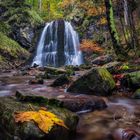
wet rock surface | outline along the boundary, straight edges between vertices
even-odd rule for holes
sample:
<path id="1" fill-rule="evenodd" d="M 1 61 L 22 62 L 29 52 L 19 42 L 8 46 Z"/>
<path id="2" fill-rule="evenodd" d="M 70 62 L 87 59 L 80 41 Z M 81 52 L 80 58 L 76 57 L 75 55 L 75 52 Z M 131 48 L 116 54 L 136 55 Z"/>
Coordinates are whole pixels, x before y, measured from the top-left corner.
<path id="1" fill-rule="evenodd" d="M 135 89 L 140 87 L 140 71 L 136 71 L 134 72 L 125 74 L 125 75 L 122 80 L 122 85 L 128 88 Z"/>
<path id="2" fill-rule="evenodd" d="M 100 96 L 107 96 L 111 94 L 111 92 L 115 87 L 115 83 L 112 76 L 106 69 L 102 68 L 93 68 L 93 69 L 89 71 L 75 81 L 71 84 L 67 91 L 70 92 L 78 93 L 89 94 Z"/>
<path id="3" fill-rule="evenodd" d="M 54 103 L 55 103 L 55 105 L 66 108 L 71 111 L 76 112 L 90 112 L 96 110 L 102 110 L 106 108 L 107 106 L 104 100 L 101 98 L 93 96 L 90 97 L 85 95 L 77 95 L 63 94 L 56 96 L 50 97 L 48 100 L 47 95 L 41 95 L 43 94 L 37 95 L 32 93 L 28 93 L 31 91 L 26 91 L 18 90 L 20 91 L 16 91 L 16 96 L 20 101 L 29 102 L 33 102 L 35 101 L 41 104 L 47 103 L 51 105 Z"/>
<path id="4" fill-rule="evenodd" d="M 62 75 L 58 77 L 51 85 L 52 87 L 63 86 L 65 84 L 69 84 L 70 82 L 70 77 L 69 77 L 66 75 Z"/>
<path id="5" fill-rule="evenodd" d="M 43 79 L 39 78 L 41 79 L 33 79 L 29 81 L 29 84 L 43 84 L 44 83 Z"/>
<path id="6" fill-rule="evenodd" d="M 110 55 L 103 55 L 105 56 L 100 56 L 96 58 L 92 61 L 92 64 L 101 65 L 107 64 L 108 63 L 112 61 L 113 61 L 113 57 Z"/>
<path id="7" fill-rule="evenodd" d="M 139 99 L 129 99 L 125 97 L 124 98 L 115 96 L 107 97 L 97 97 L 97 96 L 66 92 L 68 85 L 66 84 L 62 86 L 54 87 L 49 86 L 62 74 L 57 75 L 57 76 L 50 79 L 44 79 L 44 85 L 38 84 L 28 84 L 29 80 L 33 80 L 37 76 L 44 74 L 45 70 L 43 69 L 39 70 L 39 68 L 34 69 L 30 68 L 32 69 L 24 70 L 27 73 L 24 75 L 16 71 L 8 71 L 0 75 L 0 96 L 4 98 L 0 98 L 0 110 L 2 106 L 2 109 L 0 112 L 8 111 L 8 104 L 11 105 L 14 101 L 14 106 L 12 109 L 16 111 L 17 106 L 21 106 L 20 110 L 25 109 L 24 106 L 31 110 L 28 104 L 32 104 L 36 110 L 35 102 L 39 102 L 39 107 L 37 105 L 37 109 L 41 106 L 45 106 L 52 111 L 56 110 L 56 115 L 58 112 L 58 116 L 63 113 L 61 109 L 61 111 L 57 108 L 67 108 L 67 109 L 77 113 L 80 118 L 80 120 L 78 124 L 76 137 L 70 138 L 70 140 L 115 140 L 114 132 L 120 129 L 126 130 L 126 129 L 130 128 L 136 132 L 140 132 L 139 125 L 140 127 L 140 113 L 139 108 L 140 104 Z M 22 136 L 27 134 L 27 137 L 23 137 L 26 138 L 32 138 L 29 136 L 33 136 L 33 140 L 35 139 L 37 133 L 37 139 L 41 139 L 45 138 L 53 140 L 60 138 L 62 140 L 68 140 L 68 136 L 69 132 L 66 131 L 62 128 L 58 128 L 62 131 L 58 134 L 52 132 L 50 136 L 44 137 L 44 133 L 43 133 L 31 123 L 31 125 L 23 125 L 26 129 L 20 129 Z M 22 138 L 18 134 L 19 130 L 17 131 L 16 135 L 14 133 L 15 126 L 11 128 L 9 124 L 7 128 L 7 122 L 16 124 L 12 121 L 5 121 L 1 123 L 5 128 L 0 131 L 0 135 L 4 134 L 8 137 L 9 131 L 11 136 L 15 136 L 14 138 L 25 140 Z M 76 71 L 74 75 L 70 76 L 73 80 L 77 80 L 83 75 L 89 72 L 89 70 L 85 70 L 83 71 Z M 28 131 L 30 128 L 34 128 L 32 132 Z M 67 122 L 73 122 L 71 119 Z M 19 124 L 16 128 L 19 129 Z M 5 140 L 5 136 L 4 138 L 0 139 Z M 121 93 L 124 94 L 126 95 L 126 93 Z M 6 104 L 6 107 L 3 106 Z M 52 108 L 48 108 L 51 106 Z M 3 115 L 7 115 L 6 113 Z M 32 133 L 35 132 L 36 134 Z"/>
<path id="8" fill-rule="evenodd" d="M 130 131 L 126 131 L 129 136 L 131 136 L 131 132 L 133 132 L 134 136 L 138 139 L 135 140 L 139 140 L 139 135 L 136 134 L 140 132 L 139 124 L 140 126 L 140 118 L 139 120 L 140 112 L 138 108 L 139 108 L 140 102 L 136 100 L 131 100 L 124 98 L 123 99 L 115 98 L 115 100 L 110 99 L 107 102 L 108 107 L 105 109 L 101 111 L 93 111 L 95 112 L 88 113 L 81 115 L 79 125 L 77 130 L 78 136 L 73 140 L 133 140 L 132 138 L 128 139 L 122 139 L 125 137 L 121 137 L 125 134 L 123 133 L 117 133 L 116 135 L 116 131 L 121 130 L 126 130 L 130 129 Z"/>
<path id="9" fill-rule="evenodd" d="M 43 133 L 36 125 L 35 123 L 31 121 L 23 123 L 24 124 L 17 124 L 14 119 L 13 115 L 15 112 L 24 111 L 30 111 L 31 109 L 28 103 L 22 103 L 16 100 L 16 98 L 12 97 L 3 97 L 1 98 L 0 99 L 0 117 L 1 127 L 0 129 L 3 129 L 0 131 L 6 131 L 0 136 L 4 139 L 3 140 L 7 139 L 8 140 L 15 139 L 13 138 L 17 137 L 17 139 L 28 140 L 32 140 L 53 139 L 59 139 L 66 140 L 69 136 L 70 132 L 75 131 L 77 123 L 78 123 L 78 117 L 73 113 L 65 109 L 51 106 L 45 106 L 49 109 L 47 110 L 55 114 L 60 118 L 64 120 L 65 124 L 67 125 L 69 129 L 67 130 L 64 128 L 58 126 L 54 126 L 54 128 L 47 134 Z M 40 106 L 35 106 L 37 105 L 31 104 L 32 108 L 37 111 L 39 110 Z M 10 135 L 7 135 L 8 134 Z"/>
<path id="10" fill-rule="evenodd" d="M 106 108 L 107 106 L 104 100 L 97 97 L 92 97 L 94 96 L 90 97 L 85 95 L 79 95 L 75 96 L 67 96 L 58 98 L 59 100 L 63 102 L 63 106 L 68 109 L 74 112 L 81 113 L 90 112 L 96 110 L 102 110 Z"/>
<path id="11" fill-rule="evenodd" d="M 122 63 L 121 62 L 113 61 L 115 62 L 111 62 L 104 65 L 102 67 L 107 69 L 109 72 L 113 74 L 117 73 L 117 67 L 118 69 L 120 65 L 121 67 Z"/>
<path id="12" fill-rule="evenodd" d="M 132 98 L 139 99 L 140 99 L 140 89 L 137 89 L 132 96 Z"/>

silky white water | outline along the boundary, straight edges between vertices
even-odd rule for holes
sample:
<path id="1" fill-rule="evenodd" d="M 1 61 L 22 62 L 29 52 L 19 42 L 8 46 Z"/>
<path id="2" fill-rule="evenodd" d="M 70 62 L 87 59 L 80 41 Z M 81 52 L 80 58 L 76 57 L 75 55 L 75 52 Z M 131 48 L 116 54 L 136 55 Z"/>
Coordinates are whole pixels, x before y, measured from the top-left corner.
<path id="1" fill-rule="evenodd" d="M 32 63 L 32 66 L 36 64 L 36 65 L 41 66 L 46 66 L 48 65 L 56 67 L 64 65 L 79 65 L 83 63 L 82 52 L 81 54 L 80 47 L 79 38 L 77 32 L 75 31 L 70 23 L 66 21 L 60 21 L 62 22 L 57 21 L 53 21 L 51 22 L 46 24 L 46 25 L 43 30 L 37 47 L 37 51 Z"/>

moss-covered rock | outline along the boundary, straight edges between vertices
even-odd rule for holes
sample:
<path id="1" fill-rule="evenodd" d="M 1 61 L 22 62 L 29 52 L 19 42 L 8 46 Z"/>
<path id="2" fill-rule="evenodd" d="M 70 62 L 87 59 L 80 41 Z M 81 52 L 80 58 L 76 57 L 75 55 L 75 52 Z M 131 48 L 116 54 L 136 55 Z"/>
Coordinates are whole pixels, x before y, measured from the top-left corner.
<path id="1" fill-rule="evenodd" d="M 135 71 L 137 72 L 133 72 L 126 74 L 125 75 L 121 81 L 121 85 L 127 87 L 128 88 L 137 89 L 135 88 L 140 88 L 140 71 Z"/>
<path id="2" fill-rule="evenodd" d="M 0 69 L 8 69 L 10 67 L 14 67 L 15 62 L 20 64 L 21 62 L 26 60 L 26 58 L 27 60 L 29 56 L 29 52 L 23 48 L 15 41 L 6 36 L 4 33 L 0 32 L 0 40 L 1 38 L 0 45 Z"/>
<path id="3" fill-rule="evenodd" d="M 102 67 L 107 69 L 111 74 L 121 73 L 119 69 L 120 66 L 122 66 L 122 63 L 117 61 L 113 61 L 115 62 L 111 62 L 104 65 Z"/>
<path id="4" fill-rule="evenodd" d="M 0 21 L 0 30 L 3 34 L 8 35 L 12 32 L 11 31 L 10 25 L 5 22 Z"/>
<path id="5" fill-rule="evenodd" d="M 18 101 L 13 97 L 2 97 L 4 98 L 0 98 L 0 124 L 1 122 L 0 131 L 0 136 L 2 140 L 6 140 L 5 139 L 9 140 L 13 139 L 28 140 L 41 140 L 45 139 L 50 140 L 64 140 L 68 139 L 68 137 L 71 131 L 75 131 L 78 120 L 78 119 L 77 115 L 65 109 L 53 107 L 49 107 L 48 110 L 49 111 L 57 115 L 60 119 L 64 120 L 65 124 L 67 125 L 69 129 L 68 130 L 62 127 L 58 126 L 54 126 L 52 130 L 51 130 L 48 135 L 41 131 L 33 121 L 27 122 L 20 124 L 16 123 L 14 119 L 14 113 L 20 111 L 30 111 L 31 109 L 31 108 L 28 103 L 22 103 Z M 31 105 L 34 110 L 38 111 L 40 107 L 32 104 L 33 105 Z"/>
<path id="6" fill-rule="evenodd" d="M 35 35 L 39 30 L 38 29 L 44 22 L 41 18 L 30 6 L 25 4 L 25 1 L 19 1 L 19 2 L 15 0 L 11 1 L 7 0 L 3 1 L 0 1 L 0 5 L 2 13 L 0 16 L 1 21 L 0 24 L 0 30 L 2 27 L 2 32 L 7 34 L 8 36 L 10 33 L 10 37 L 17 41 L 22 47 L 29 48 L 33 46 Z"/>
<path id="7" fill-rule="evenodd" d="M 137 89 L 132 96 L 132 98 L 139 99 L 140 99 L 140 89 Z"/>
<path id="8" fill-rule="evenodd" d="M 47 67 L 45 67 L 45 73 L 47 74 L 48 73 L 54 75 L 66 74 L 67 72 L 65 69 L 61 68 Z"/>
<path id="9" fill-rule="evenodd" d="M 70 82 L 70 77 L 65 74 L 64 74 L 60 76 L 55 80 L 54 81 L 51 85 L 52 87 L 63 86 L 65 84 L 69 84 Z"/>
<path id="10" fill-rule="evenodd" d="M 8 69 L 9 67 L 8 62 L 4 57 L 0 55 L 0 70 L 4 69 Z"/>
<path id="11" fill-rule="evenodd" d="M 104 95 L 102 96 L 107 96 L 111 94 L 111 92 L 115 87 L 115 83 L 112 76 L 106 69 L 102 68 L 94 68 L 82 76 L 77 80 L 73 82 L 70 86 L 67 91 L 69 92 L 80 93 L 87 94 L 91 94 L 100 96 Z"/>
<path id="12" fill-rule="evenodd" d="M 93 60 L 92 59 L 92 64 L 101 65 L 107 64 L 108 63 L 112 61 L 113 61 L 113 56 L 109 55 L 102 55 L 104 56 L 100 56 L 96 58 Z"/>
<path id="13" fill-rule="evenodd" d="M 24 49 L 16 42 L 8 37 L 2 33 L 0 31 L 0 40 L 1 38 L 0 45 L 0 52 L 3 57 L 5 57 L 10 60 L 12 57 L 12 59 L 21 58 L 27 58 L 28 55 L 29 57 L 29 53 Z"/>

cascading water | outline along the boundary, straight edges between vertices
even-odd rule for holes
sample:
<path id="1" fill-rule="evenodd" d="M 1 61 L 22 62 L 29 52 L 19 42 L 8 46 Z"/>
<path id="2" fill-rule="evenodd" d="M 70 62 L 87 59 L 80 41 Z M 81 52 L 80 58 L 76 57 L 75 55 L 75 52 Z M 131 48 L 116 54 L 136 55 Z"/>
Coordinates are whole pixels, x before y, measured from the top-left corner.
<path id="1" fill-rule="evenodd" d="M 65 65 L 79 65 L 83 63 L 82 54 L 80 50 L 80 46 L 79 39 L 78 35 L 69 22 L 61 20 L 57 20 L 59 21 L 53 21 L 49 23 L 47 23 L 42 32 L 41 37 L 38 44 L 37 49 L 36 55 L 33 60 L 32 65 L 32 66 L 35 64 L 40 66 L 44 66 L 48 65 L 52 66 L 57 67 Z"/>

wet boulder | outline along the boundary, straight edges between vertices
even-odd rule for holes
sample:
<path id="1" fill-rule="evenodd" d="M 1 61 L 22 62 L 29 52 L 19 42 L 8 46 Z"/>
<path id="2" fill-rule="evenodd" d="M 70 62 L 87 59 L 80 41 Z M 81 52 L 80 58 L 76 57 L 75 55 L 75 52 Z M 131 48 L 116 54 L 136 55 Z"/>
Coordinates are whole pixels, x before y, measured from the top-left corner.
<path id="1" fill-rule="evenodd" d="M 115 73 L 119 72 L 118 68 L 122 65 L 122 63 L 117 61 L 113 61 L 115 62 L 111 62 L 104 65 L 102 67 L 107 69 L 109 72 L 114 74 Z"/>
<path id="2" fill-rule="evenodd" d="M 121 85 L 127 88 L 136 89 L 136 88 L 140 88 L 140 71 L 135 71 L 137 72 L 133 72 L 125 74 L 125 75 L 121 81 Z"/>
<path id="3" fill-rule="evenodd" d="M 40 108 L 41 107 L 34 104 L 29 105 L 29 103 L 23 102 L 18 101 L 15 97 L 1 97 L 0 100 L 0 125 L 1 123 L 0 132 L 0 136 L 1 140 L 9 140 L 13 139 L 24 140 L 41 140 L 45 139 L 50 140 L 67 140 L 71 132 L 75 131 L 77 123 L 78 123 L 78 119 L 77 115 L 63 108 L 56 107 L 50 106 L 46 106 L 48 110 L 49 111 L 55 114 L 61 119 L 65 122 L 66 126 L 70 129 L 66 129 L 60 126 L 55 126 L 51 129 L 49 133 L 47 134 L 41 131 L 36 124 L 32 121 L 21 123 L 16 123 L 14 119 L 14 114 L 15 112 L 24 111 L 31 111 L 33 109 L 37 112 Z M 32 109 L 31 108 L 32 105 Z"/>
<path id="4" fill-rule="evenodd" d="M 116 130 L 113 134 L 113 140 L 140 140 L 140 133 L 134 129 L 130 129 L 132 128 L 128 129 L 120 129 Z"/>
<path id="5" fill-rule="evenodd" d="M 38 78 L 36 78 L 34 79 L 29 80 L 29 84 L 32 84 L 30 85 L 35 84 L 44 84 L 44 80 L 41 78 L 36 79 Z"/>
<path id="6" fill-rule="evenodd" d="M 140 89 L 137 89 L 132 96 L 132 98 L 139 99 L 140 99 Z"/>
<path id="7" fill-rule="evenodd" d="M 111 94 L 111 92 L 115 87 L 115 83 L 111 74 L 104 68 L 94 68 L 92 69 L 79 78 L 71 84 L 67 90 L 68 92 L 79 93 L 86 94 L 90 94 L 100 96 L 107 96 Z"/>
<path id="8" fill-rule="evenodd" d="M 64 75 L 59 76 L 55 81 L 54 79 L 54 82 L 50 85 L 53 87 L 62 86 L 66 84 L 69 84 L 70 80 L 69 76 L 68 76 L 64 74 Z"/>
<path id="9" fill-rule="evenodd" d="M 67 72 L 65 69 L 61 68 L 47 67 L 45 67 L 45 72 L 53 75 L 66 74 Z"/>
<path id="10" fill-rule="evenodd" d="M 112 61 L 113 61 L 113 57 L 110 55 L 103 55 L 105 56 L 100 56 L 96 58 L 93 60 L 92 59 L 92 64 L 101 65 L 107 64 L 108 63 Z"/>
<path id="11" fill-rule="evenodd" d="M 83 95 L 76 95 L 78 96 L 70 95 L 66 95 L 63 97 L 58 97 L 59 101 L 62 101 L 63 102 L 63 106 L 68 109 L 74 112 L 81 113 L 90 112 L 96 110 L 102 110 L 106 108 L 107 106 L 104 100 L 99 97 Z"/>
<path id="12" fill-rule="evenodd" d="M 82 64 L 81 66 L 80 64 L 80 69 L 83 70 L 88 70 L 92 68 L 93 67 L 95 66 L 88 64 Z M 97 66 L 96 64 L 95 68 Z"/>

